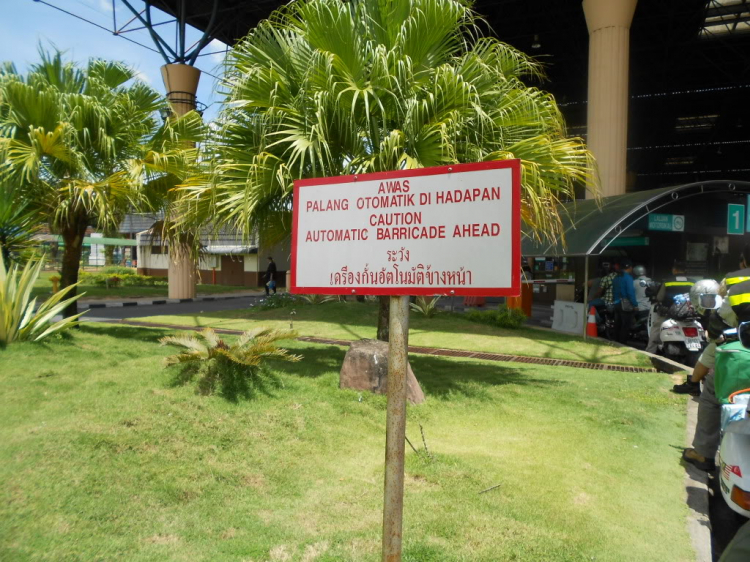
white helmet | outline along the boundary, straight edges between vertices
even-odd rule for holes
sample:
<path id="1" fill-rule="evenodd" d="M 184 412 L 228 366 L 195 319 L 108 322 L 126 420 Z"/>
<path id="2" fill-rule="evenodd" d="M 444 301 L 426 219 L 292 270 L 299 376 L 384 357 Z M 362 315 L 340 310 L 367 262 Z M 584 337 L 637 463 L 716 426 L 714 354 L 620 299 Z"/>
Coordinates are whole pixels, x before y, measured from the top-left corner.
<path id="1" fill-rule="evenodd" d="M 717 309 L 721 306 L 722 298 L 718 295 L 719 289 L 719 285 L 715 280 L 709 279 L 704 279 L 696 282 L 690 290 L 690 299 L 695 309 L 701 314 L 707 310 Z"/>

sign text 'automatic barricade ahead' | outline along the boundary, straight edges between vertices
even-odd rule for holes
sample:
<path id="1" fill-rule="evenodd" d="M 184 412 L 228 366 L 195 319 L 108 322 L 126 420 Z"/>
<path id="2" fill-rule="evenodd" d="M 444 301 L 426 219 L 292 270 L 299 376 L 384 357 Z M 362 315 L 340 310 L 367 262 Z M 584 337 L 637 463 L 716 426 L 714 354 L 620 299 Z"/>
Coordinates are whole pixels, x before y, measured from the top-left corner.
<path id="1" fill-rule="evenodd" d="M 294 187 L 294 221 L 292 247 L 292 293 L 380 295 L 445 295 L 514 296 L 520 294 L 520 164 L 518 160 L 509 160 L 296 181 Z"/>

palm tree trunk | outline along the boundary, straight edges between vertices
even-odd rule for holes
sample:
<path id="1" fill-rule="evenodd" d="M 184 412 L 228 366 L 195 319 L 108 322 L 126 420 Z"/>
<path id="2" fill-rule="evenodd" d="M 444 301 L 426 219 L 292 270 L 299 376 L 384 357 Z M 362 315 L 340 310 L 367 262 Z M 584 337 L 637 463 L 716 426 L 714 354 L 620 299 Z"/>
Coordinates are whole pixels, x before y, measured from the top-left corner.
<path id="1" fill-rule="evenodd" d="M 109 266 L 114 265 L 114 256 L 115 246 L 109 245 L 105 245 L 104 250 L 105 266 Z"/>
<path id="2" fill-rule="evenodd" d="M 390 308 L 390 296 L 380 296 L 379 299 L 378 325 L 377 330 L 377 339 L 383 341 L 389 342 L 389 330 Z"/>
<path id="3" fill-rule="evenodd" d="M 61 235 L 64 242 L 64 248 L 62 260 L 61 277 L 61 289 L 77 283 L 79 274 L 80 262 L 83 246 L 83 240 L 86 229 L 85 221 L 78 221 L 77 223 L 61 230 Z M 78 313 L 77 301 L 75 301 L 63 310 L 63 316 L 67 318 Z M 65 298 L 74 297 L 77 293 L 77 288 L 73 288 Z"/>

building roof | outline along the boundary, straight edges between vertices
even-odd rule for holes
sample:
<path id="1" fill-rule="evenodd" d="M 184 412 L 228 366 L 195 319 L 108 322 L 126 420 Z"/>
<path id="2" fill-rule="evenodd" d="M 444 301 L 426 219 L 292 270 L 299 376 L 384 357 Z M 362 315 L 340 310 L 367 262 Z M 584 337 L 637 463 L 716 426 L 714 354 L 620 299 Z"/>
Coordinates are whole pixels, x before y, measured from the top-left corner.
<path id="1" fill-rule="evenodd" d="M 201 236 L 201 253 L 205 254 L 220 255 L 228 255 L 253 254 L 258 252 L 258 243 L 255 237 L 248 241 L 239 234 L 222 229 L 218 234 L 214 235 L 207 232 Z M 139 245 L 161 245 L 161 236 L 159 232 L 150 232 L 150 225 L 149 228 L 138 234 Z"/>
<path id="2" fill-rule="evenodd" d="M 119 230 L 120 234 L 135 234 L 149 229 L 157 222 L 163 218 L 162 213 L 154 214 L 135 213 L 126 215 L 120 225 Z"/>
<path id="3" fill-rule="evenodd" d="M 635 189 L 649 189 L 678 184 L 727 178 L 750 181 L 750 121 L 746 109 L 750 90 L 750 4 L 745 0 L 655 0 L 638 2 L 631 30 L 630 102 L 628 146 L 628 166 Z M 548 81 L 540 85 L 555 94 L 567 119 L 570 134 L 585 136 L 588 62 L 588 32 L 580 0 L 476 0 L 474 8 L 483 16 L 500 39 L 547 63 Z M 287 2 L 275 0 L 217 0 L 219 12 L 210 35 L 231 45 L 244 36 L 274 9 Z M 184 4 L 188 23 L 202 30 L 209 25 L 212 2 L 204 0 L 147 0 L 154 6 L 175 16 Z"/>

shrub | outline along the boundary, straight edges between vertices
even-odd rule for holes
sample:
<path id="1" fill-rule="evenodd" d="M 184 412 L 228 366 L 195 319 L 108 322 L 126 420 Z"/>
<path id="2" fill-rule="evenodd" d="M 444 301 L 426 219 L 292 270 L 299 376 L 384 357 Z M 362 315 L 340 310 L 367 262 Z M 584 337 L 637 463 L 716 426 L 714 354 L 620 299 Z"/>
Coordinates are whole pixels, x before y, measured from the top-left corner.
<path id="1" fill-rule="evenodd" d="M 409 305 L 411 309 L 422 314 L 428 318 L 433 316 L 440 311 L 437 307 L 437 305 L 441 297 L 437 296 L 430 300 L 422 296 L 417 296 L 415 302 Z"/>
<path id="2" fill-rule="evenodd" d="M 27 340 L 38 341 L 56 332 L 66 329 L 86 311 L 50 324 L 53 317 L 62 313 L 63 309 L 83 295 L 79 295 L 63 300 L 66 295 L 73 289 L 74 285 L 64 288 L 36 307 L 37 299 L 30 299 L 32 289 L 43 267 L 43 259 L 28 261 L 21 270 L 17 264 L 8 269 L 0 252 L 0 344 L 5 345 L 15 341 Z"/>
<path id="3" fill-rule="evenodd" d="M 293 331 L 282 331 L 262 328 L 245 333 L 230 345 L 223 340 L 209 327 L 197 334 L 164 337 L 159 341 L 163 345 L 173 345 L 185 348 L 184 352 L 165 358 L 166 366 L 181 365 L 180 382 L 188 382 L 198 375 L 196 392 L 206 395 L 214 393 L 218 389 L 225 397 L 233 400 L 240 396 L 250 397 L 253 385 L 258 382 L 263 361 L 271 358 L 294 362 L 301 360 L 301 356 L 289 354 L 288 350 L 276 346 L 277 341 L 296 337 L 297 333 Z"/>
<path id="4" fill-rule="evenodd" d="M 526 316 L 521 310 L 502 306 L 497 310 L 471 310 L 465 313 L 465 317 L 469 320 L 502 328 L 511 329 L 518 329 L 526 322 Z"/>
<path id="5" fill-rule="evenodd" d="M 110 276 L 114 275 L 120 277 L 127 275 L 133 275 L 137 273 L 135 268 L 120 266 L 104 266 L 99 272 L 103 274 L 107 274 Z"/>
<path id="6" fill-rule="evenodd" d="M 134 274 L 133 270 L 128 268 L 118 268 L 124 270 L 128 269 L 129 273 L 125 274 L 115 274 L 103 271 L 97 272 L 89 272 L 81 271 L 79 274 L 79 279 L 81 283 L 91 285 L 115 287 L 120 286 L 132 286 L 148 287 L 168 285 L 168 280 L 149 276 Z"/>
<path id="7" fill-rule="evenodd" d="M 276 293 L 268 296 L 259 302 L 259 308 L 265 310 L 270 309 L 274 309 L 298 306 L 306 302 L 302 298 L 296 295 L 292 295 L 291 293 Z"/>

